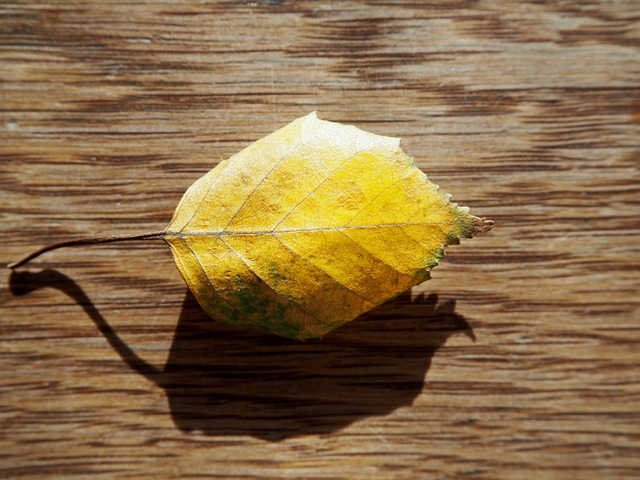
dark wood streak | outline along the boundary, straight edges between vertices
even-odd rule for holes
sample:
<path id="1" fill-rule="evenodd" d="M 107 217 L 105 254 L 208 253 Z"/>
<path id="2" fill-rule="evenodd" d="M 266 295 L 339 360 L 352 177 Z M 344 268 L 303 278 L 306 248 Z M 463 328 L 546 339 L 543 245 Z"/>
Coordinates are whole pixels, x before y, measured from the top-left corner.
<path id="1" fill-rule="evenodd" d="M 186 292 L 167 247 L 161 243 L 95 246 L 83 251 L 60 250 L 39 258 L 28 271 L 0 275 L 0 477 L 185 478 L 555 478 L 631 479 L 640 476 L 640 385 L 638 378 L 640 327 L 640 172 L 640 33 L 637 1 L 369 1 L 37 2 L 3 2 L 0 8 L 0 263 L 8 263 L 45 244 L 91 235 L 131 234 L 164 228 L 184 190 L 216 163 L 295 118 L 317 109 L 322 118 L 355 124 L 380 134 L 403 137 L 403 147 L 429 176 L 475 214 L 496 220 L 494 231 L 450 249 L 430 281 L 319 342 L 297 343 L 222 326 L 206 318 Z"/>

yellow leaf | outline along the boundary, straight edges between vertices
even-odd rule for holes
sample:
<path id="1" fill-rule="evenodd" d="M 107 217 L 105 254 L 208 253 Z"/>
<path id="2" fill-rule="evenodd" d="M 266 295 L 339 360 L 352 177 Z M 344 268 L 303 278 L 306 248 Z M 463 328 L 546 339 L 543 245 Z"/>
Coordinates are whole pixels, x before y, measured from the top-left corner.
<path id="1" fill-rule="evenodd" d="M 441 193 L 399 148 L 399 139 L 370 134 L 355 127 L 320 120 L 312 113 L 257 141 L 215 168 L 191 186 L 181 200 L 168 227 L 160 232 L 85 238 L 61 242 L 40 249 L 7 267 L 16 268 L 49 251 L 65 247 L 162 238 L 170 245 L 179 271 L 200 304 L 212 317 L 226 323 L 246 326 L 296 339 L 319 337 L 429 278 L 429 272 L 444 254 L 444 247 L 481 231 L 489 230 L 493 223 L 470 215 L 467 208 L 450 203 L 448 194 Z"/>
<path id="2" fill-rule="evenodd" d="M 296 339 L 319 337 L 429 278 L 429 272 L 443 255 L 445 246 L 490 228 L 491 223 L 468 214 L 468 209 L 448 202 L 449 195 L 440 192 L 399 148 L 399 139 L 368 133 L 355 127 L 320 120 L 312 113 L 257 141 L 212 170 L 193 184 L 182 198 L 169 225 L 162 235 L 171 247 L 178 269 L 203 309 L 212 317 L 225 323 L 250 327 Z"/>

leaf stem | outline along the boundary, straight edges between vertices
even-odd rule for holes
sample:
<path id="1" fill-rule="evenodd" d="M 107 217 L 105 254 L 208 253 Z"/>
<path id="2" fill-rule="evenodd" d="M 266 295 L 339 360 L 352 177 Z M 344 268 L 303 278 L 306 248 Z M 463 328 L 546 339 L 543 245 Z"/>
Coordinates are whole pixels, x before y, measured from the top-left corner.
<path id="1" fill-rule="evenodd" d="M 66 247 L 121 242 L 126 241 L 143 240 L 159 238 L 164 238 L 166 231 L 159 231 L 155 232 L 150 232 L 139 234 L 135 234 L 117 235 L 97 237 L 88 237 L 60 242 L 44 247 L 28 255 L 19 261 L 8 264 L 6 268 L 14 269 L 19 267 L 47 252 L 61 248 Z"/>

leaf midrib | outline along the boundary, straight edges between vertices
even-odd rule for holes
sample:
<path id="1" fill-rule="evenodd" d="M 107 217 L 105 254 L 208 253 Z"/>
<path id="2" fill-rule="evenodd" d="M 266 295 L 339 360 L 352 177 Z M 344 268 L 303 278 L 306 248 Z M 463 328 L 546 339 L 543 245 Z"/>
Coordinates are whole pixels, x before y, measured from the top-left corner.
<path id="1" fill-rule="evenodd" d="M 429 222 L 425 223 L 395 223 L 365 226 L 350 225 L 335 227 L 321 227 L 301 229 L 266 230 L 248 231 L 230 231 L 226 230 L 218 231 L 192 231 L 188 232 L 180 231 L 176 232 L 172 231 L 166 231 L 163 236 L 179 238 L 192 237 L 212 237 L 235 236 L 270 235 L 292 233 L 304 233 L 321 232 L 363 229 L 372 230 L 383 228 L 417 226 L 452 225 L 453 222 Z"/>

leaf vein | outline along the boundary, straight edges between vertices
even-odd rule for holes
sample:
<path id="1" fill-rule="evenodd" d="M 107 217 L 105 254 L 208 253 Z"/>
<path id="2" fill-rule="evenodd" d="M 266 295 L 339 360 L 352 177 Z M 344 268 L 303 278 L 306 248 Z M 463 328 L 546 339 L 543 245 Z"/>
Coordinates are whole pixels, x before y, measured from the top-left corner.
<path id="1" fill-rule="evenodd" d="M 377 199 L 384 193 L 388 190 L 392 188 L 410 177 L 420 170 L 415 169 L 408 174 L 397 180 L 397 181 L 393 182 L 383 189 L 375 196 L 365 205 L 347 222 L 345 226 L 348 226 L 372 204 Z"/>
<path id="2" fill-rule="evenodd" d="M 224 175 L 224 171 L 222 171 L 219 176 L 215 177 L 208 187 L 206 193 L 201 197 L 200 201 L 190 217 L 184 224 L 180 230 L 183 231 L 195 217 L 202 205 L 205 201 L 210 192 L 213 187 L 213 185 L 219 183 L 221 179 Z M 179 203 L 178 208 L 181 207 Z M 226 165 L 224 168 L 226 169 Z"/>
<path id="3" fill-rule="evenodd" d="M 357 226 L 349 225 L 334 227 L 322 227 L 302 229 L 281 230 L 276 232 L 270 230 L 256 231 L 245 230 L 241 231 L 224 231 L 208 232 L 210 231 L 175 232 L 167 231 L 164 235 L 168 237 L 176 237 L 180 238 L 191 237 L 208 237 L 253 236 L 278 234 L 289 233 L 305 233 L 350 230 L 355 230 L 359 229 L 364 230 L 396 227 L 442 225 L 451 225 L 455 222 L 429 222 L 409 223 L 404 222 L 400 223 L 394 223 L 375 225 L 365 225 Z"/>
<path id="4" fill-rule="evenodd" d="M 204 268 L 198 256 L 190 245 L 183 239 L 181 239 L 186 246 L 191 252 L 201 270 L 209 285 L 213 291 L 215 293 L 226 303 L 237 312 L 240 314 L 241 313 L 238 308 L 233 305 L 228 299 L 224 297 L 218 288 L 217 288 L 209 277 Z"/>
<path id="5" fill-rule="evenodd" d="M 283 294 L 277 290 L 251 267 L 248 261 L 238 252 L 221 237 L 221 240 L 230 250 L 233 253 L 261 280 L 280 298 L 286 302 L 301 310 L 301 311 L 322 324 L 326 326 L 332 326 L 325 322 L 305 309 L 297 302 Z"/>
<path id="6" fill-rule="evenodd" d="M 292 214 L 296 211 L 301 204 L 310 197 L 324 184 L 339 170 L 352 160 L 359 156 L 361 154 L 366 152 L 370 150 L 378 144 L 361 151 L 357 151 L 354 155 L 350 157 L 345 160 L 333 170 L 327 174 L 327 176 L 293 207 L 272 229 L 274 231 L 281 224 Z"/>
<path id="7" fill-rule="evenodd" d="M 377 260 L 387 265 L 391 268 L 398 274 L 403 275 L 408 277 L 409 275 L 400 271 L 381 258 L 365 246 L 358 242 L 350 236 L 344 232 L 340 232 L 344 235 L 365 251 Z M 409 237 L 412 242 L 418 243 L 419 246 L 424 249 L 424 247 L 416 241 L 413 237 Z M 400 230 L 406 235 L 403 229 Z"/>
<path id="8" fill-rule="evenodd" d="M 371 303 L 376 303 L 371 300 L 356 292 L 345 285 L 339 281 L 328 272 L 319 266 L 315 264 L 302 255 L 291 248 L 287 245 L 279 238 L 277 233 L 274 233 L 273 235 L 283 247 L 302 260 L 320 271 L 326 275 L 337 285 L 345 289 L 360 298 Z"/>
<path id="9" fill-rule="evenodd" d="M 260 180 L 255 186 L 251 192 L 246 196 L 242 204 L 237 209 L 223 229 L 223 231 L 226 230 L 233 221 L 244 207 L 256 191 L 263 183 L 268 176 L 283 162 L 304 142 L 300 141 L 293 146 L 289 151 L 278 160 Z"/>

